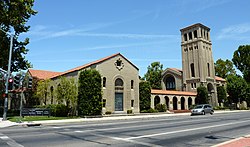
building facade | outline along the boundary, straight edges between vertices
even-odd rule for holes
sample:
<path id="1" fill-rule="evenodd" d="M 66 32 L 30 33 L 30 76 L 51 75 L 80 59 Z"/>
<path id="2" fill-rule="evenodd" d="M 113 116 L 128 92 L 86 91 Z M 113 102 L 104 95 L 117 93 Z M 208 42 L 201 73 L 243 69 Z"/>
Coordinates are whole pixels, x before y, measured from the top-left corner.
<path id="1" fill-rule="evenodd" d="M 190 106 L 195 104 L 195 100 L 197 93 L 197 88 L 201 86 L 207 87 L 209 99 L 209 103 L 214 106 L 218 106 L 217 91 L 216 86 L 222 85 L 222 87 L 226 83 L 225 79 L 215 76 L 215 72 L 214 63 L 212 52 L 212 45 L 210 37 L 210 28 L 199 23 L 186 27 L 180 30 L 181 34 L 181 40 L 182 62 L 182 70 L 174 68 L 168 68 L 162 72 L 162 90 L 151 90 L 151 105 L 152 109 L 157 103 L 166 104 L 169 110 L 184 110 L 189 109 Z"/>
<path id="2" fill-rule="evenodd" d="M 69 78 L 75 78 L 76 84 L 78 84 L 78 79 L 81 71 L 87 69 L 96 69 L 101 75 L 102 79 L 103 107 L 103 113 L 108 111 L 112 113 L 127 113 L 127 110 L 131 110 L 135 113 L 139 113 L 139 69 L 127 59 L 122 55 L 118 53 L 96 61 L 92 62 L 88 64 L 71 69 L 65 72 L 54 74 L 52 76 L 48 76 L 45 78 L 51 80 L 49 89 L 50 93 L 47 98 L 51 101 L 48 103 L 57 103 L 57 99 L 54 91 L 60 83 L 60 77 L 63 76 Z M 41 70 L 29 70 L 30 75 L 34 77 L 40 76 Z M 42 75 L 46 75 L 54 72 L 45 71 Z"/>

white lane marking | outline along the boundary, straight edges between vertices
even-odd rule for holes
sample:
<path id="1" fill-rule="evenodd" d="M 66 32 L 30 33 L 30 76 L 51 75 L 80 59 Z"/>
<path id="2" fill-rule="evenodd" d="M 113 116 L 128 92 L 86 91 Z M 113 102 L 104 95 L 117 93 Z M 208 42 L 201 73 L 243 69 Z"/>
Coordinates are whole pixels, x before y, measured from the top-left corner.
<path id="1" fill-rule="evenodd" d="M 61 127 L 53 127 L 51 128 L 58 129 L 63 128 Z"/>
<path id="2" fill-rule="evenodd" d="M 137 125 L 133 126 L 119 127 L 111 128 L 97 129 L 92 129 L 81 131 L 75 131 L 73 132 L 82 133 L 92 132 L 99 131 L 109 131 L 113 130 L 126 129 L 137 128 L 141 128 L 145 127 L 152 126 L 152 124 L 148 124 L 146 125 L 138 125 L 140 126 Z M 174 122 L 172 123 L 167 123 L 170 124 L 177 124 L 182 122 Z M 200 120 L 193 120 L 193 122 L 198 122 L 202 120 Z M 190 122 L 188 121 L 181 121 L 184 122 Z M 159 124 L 158 125 L 159 127 Z"/>
<path id="3" fill-rule="evenodd" d="M 105 135 L 98 134 L 92 133 L 91 134 L 93 135 L 105 138 L 109 138 L 115 140 L 123 141 L 127 142 L 131 142 L 131 143 L 143 145 L 151 147 L 162 147 L 162 146 L 149 143 L 136 141 L 137 140 L 130 140 L 122 138 L 117 137 L 113 137 Z"/>
<path id="4" fill-rule="evenodd" d="M 218 127 L 231 125 L 243 123 L 248 122 L 250 122 L 250 120 L 245 120 L 247 121 L 233 122 L 230 123 L 217 125 L 209 126 L 202 127 L 189 129 L 175 131 L 169 132 L 159 133 L 155 134 L 145 135 L 134 137 L 124 138 L 128 140 L 137 139 L 149 137 L 153 137 L 163 135 L 167 135 L 172 134 L 185 132 L 198 130 L 212 128 Z"/>
<path id="5" fill-rule="evenodd" d="M 76 125 L 68 125 L 60 127 L 50 127 L 52 128 L 56 128 L 54 129 L 61 128 L 69 128 L 80 127 L 89 126 L 87 127 L 96 126 L 104 126 L 108 125 L 117 124 L 117 122 L 113 122 L 109 123 L 96 124 L 92 124 Z M 120 125 L 125 124 L 131 124 L 141 122 L 146 119 L 143 119 L 139 121 L 134 121 L 130 122 L 132 121 L 126 122 L 120 122 Z M 174 120 L 170 118 L 166 119 L 162 119 L 152 120 L 147 120 L 148 123 L 158 121 L 163 121 Z M 179 122 L 167 123 L 170 124 L 175 124 L 177 123 L 188 122 L 192 120 L 182 121 L 178 121 L 181 119 L 177 119 L 175 120 Z M 198 120 L 196 121 L 208 120 L 210 119 L 203 119 L 202 120 Z M 173 117 L 172 115 L 171 117 Z"/>
<path id="6" fill-rule="evenodd" d="M 84 131 L 73 131 L 77 133 L 82 133 Z"/>
<path id="7" fill-rule="evenodd" d="M 25 147 L 23 145 L 19 144 L 14 140 L 10 138 L 7 136 L 0 136 L 0 140 L 1 138 L 4 142 L 5 140 L 7 144 L 12 147 Z M 0 134 L 0 135 L 4 135 L 2 134 Z"/>

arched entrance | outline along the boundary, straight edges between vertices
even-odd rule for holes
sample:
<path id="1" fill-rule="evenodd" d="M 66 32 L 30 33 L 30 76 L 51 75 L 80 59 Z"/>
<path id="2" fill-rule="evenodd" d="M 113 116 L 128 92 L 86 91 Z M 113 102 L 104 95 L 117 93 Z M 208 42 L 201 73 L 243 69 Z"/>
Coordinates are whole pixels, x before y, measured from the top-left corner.
<path id="1" fill-rule="evenodd" d="M 213 103 L 212 99 L 214 91 L 214 88 L 212 84 L 210 83 L 207 84 L 208 96 L 208 100 L 211 105 Z"/>
<path id="2" fill-rule="evenodd" d="M 188 105 L 189 109 L 192 104 L 192 98 L 190 96 L 188 99 Z"/>
<path id="3" fill-rule="evenodd" d="M 167 96 L 165 96 L 165 102 L 167 109 L 168 111 L 169 109 L 169 97 Z"/>
<path id="4" fill-rule="evenodd" d="M 177 105 L 178 100 L 177 97 L 173 97 L 173 110 L 177 110 L 178 108 L 178 103 Z"/>
<path id="5" fill-rule="evenodd" d="M 159 96 L 155 96 L 154 101 L 154 106 L 155 106 L 160 103 L 160 97 Z"/>
<path id="6" fill-rule="evenodd" d="M 118 77 L 115 81 L 115 111 L 123 111 L 123 91 L 124 87 L 123 84 L 123 80 L 119 78 Z"/>
<path id="7" fill-rule="evenodd" d="M 181 110 L 185 110 L 185 98 L 183 97 L 181 97 Z"/>

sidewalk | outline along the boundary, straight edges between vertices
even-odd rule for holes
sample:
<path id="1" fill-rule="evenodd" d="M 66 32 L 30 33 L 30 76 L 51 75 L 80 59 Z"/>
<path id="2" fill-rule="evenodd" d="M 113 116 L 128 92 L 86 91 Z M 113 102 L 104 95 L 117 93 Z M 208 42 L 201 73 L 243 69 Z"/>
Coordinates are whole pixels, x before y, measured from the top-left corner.
<path id="1" fill-rule="evenodd" d="M 250 145 L 250 135 L 248 135 L 246 136 L 240 137 L 235 139 L 224 142 L 217 145 L 211 147 L 249 147 Z"/>

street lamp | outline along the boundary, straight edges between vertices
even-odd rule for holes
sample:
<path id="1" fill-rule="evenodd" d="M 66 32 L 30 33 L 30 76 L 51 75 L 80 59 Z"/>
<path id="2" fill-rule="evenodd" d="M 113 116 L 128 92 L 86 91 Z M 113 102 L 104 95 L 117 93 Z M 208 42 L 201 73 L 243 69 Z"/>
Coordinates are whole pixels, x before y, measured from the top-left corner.
<path id="1" fill-rule="evenodd" d="M 12 52 L 13 40 L 14 34 L 9 34 L 11 33 L 6 32 L 0 28 L 0 30 L 7 34 L 8 35 L 10 35 L 10 44 L 9 55 L 8 68 L 6 81 L 5 86 L 5 96 L 4 107 L 3 120 L 7 120 L 7 116 L 6 118 L 7 115 L 8 105 L 8 87 L 9 81 L 8 79 L 10 78 L 10 74 L 11 62 Z"/>

